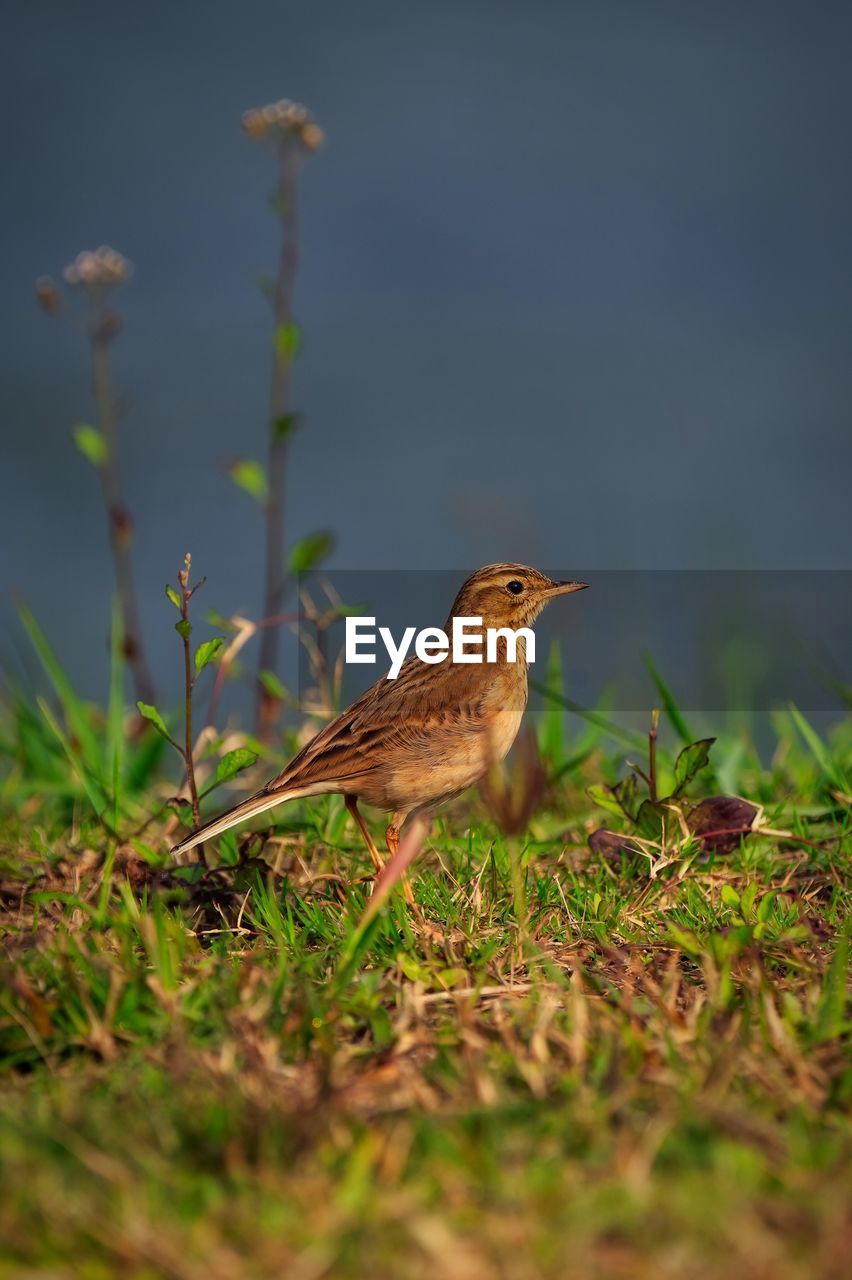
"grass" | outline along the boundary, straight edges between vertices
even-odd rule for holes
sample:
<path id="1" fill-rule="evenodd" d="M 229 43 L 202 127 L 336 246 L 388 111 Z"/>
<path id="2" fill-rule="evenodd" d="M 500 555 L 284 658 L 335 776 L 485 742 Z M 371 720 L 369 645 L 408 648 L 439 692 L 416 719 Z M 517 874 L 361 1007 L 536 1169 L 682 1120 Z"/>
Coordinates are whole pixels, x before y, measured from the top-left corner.
<path id="1" fill-rule="evenodd" d="M 604 823 L 628 834 L 631 828 L 588 793 L 623 776 L 626 747 L 613 742 L 599 714 L 567 745 L 557 710 L 537 725 L 549 786 L 521 835 L 503 835 L 481 796 L 467 795 L 444 811 L 412 873 L 426 928 L 396 895 L 366 930 L 357 927 L 368 900 L 368 861 L 338 797 L 289 805 L 268 841 L 227 835 L 210 870 L 171 866 L 164 851 L 177 826 L 163 740 L 122 716 L 116 680 L 107 713 L 78 702 L 32 618 L 27 620 L 57 695 L 40 709 L 14 695 L 0 733 L 4 770 L 0 832 L 0 1056 L 0 1277 L 324 1277 L 460 1278 L 747 1277 L 799 1280 L 845 1275 L 851 1236 L 847 990 L 850 722 L 821 739 L 798 711 L 776 716 L 773 760 L 762 764 L 742 733 L 721 738 L 689 787 L 690 804 L 721 784 L 762 808 L 756 831 L 721 853 L 670 829 L 609 859 L 589 850 L 587 836 Z M 210 736 L 199 763 L 199 790 L 208 788 L 223 757 L 257 744 L 235 734 Z M 658 746 L 661 795 L 673 787 L 675 746 L 672 734 Z"/>

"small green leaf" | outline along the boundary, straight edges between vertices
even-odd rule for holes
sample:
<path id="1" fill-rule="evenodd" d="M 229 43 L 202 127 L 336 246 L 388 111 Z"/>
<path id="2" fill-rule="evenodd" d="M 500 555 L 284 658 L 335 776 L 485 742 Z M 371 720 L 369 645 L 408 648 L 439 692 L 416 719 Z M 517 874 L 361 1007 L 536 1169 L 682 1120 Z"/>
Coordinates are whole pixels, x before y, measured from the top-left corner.
<path id="1" fill-rule="evenodd" d="M 761 923 L 766 923 L 770 920 L 775 902 L 776 894 L 776 890 L 771 890 L 763 895 L 757 907 L 756 913 L 756 919 Z"/>
<path id="2" fill-rule="evenodd" d="M 137 700 L 136 705 L 140 715 L 146 720 L 150 722 L 160 735 L 173 745 L 177 750 L 183 754 L 182 750 L 169 733 L 164 720 L 162 716 L 155 706 Z"/>
<path id="3" fill-rule="evenodd" d="M 274 439 L 279 442 L 286 440 L 295 430 L 299 422 L 299 415 L 294 412 L 289 412 L 276 417 L 273 422 L 272 427 Z"/>
<path id="4" fill-rule="evenodd" d="M 259 680 L 265 691 L 272 697 L 282 701 L 286 701 L 288 697 L 287 691 L 281 680 L 273 671 L 264 669 L 259 674 Z"/>
<path id="5" fill-rule="evenodd" d="M 299 327 L 294 323 L 278 326 L 275 332 L 275 351 L 280 362 L 290 363 L 298 353 L 301 343 L 301 335 Z"/>
<path id="6" fill-rule="evenodd" d="M 166 584 L 165 591 L 167 598 L 172 602 L 176 609 L 180 610 L 181 606 L 180 596 L 174 587 L 169 584 Z"/>
<path id="7" fill-rule="evenodd" d="M 740 898 L 735 889 L 730 884 L 723 884 L 721 891 L 721 899 L 724 904 L 736 910 L 740 910 Z"/>
<path id="8" fill-rule="evenodd" d="M 699 771 L 706 767 L 709 761 L 710 750 L 716 738 L 708 738 L 691 743 L 681 750 L 676 759 L 674 768 L 675 778 L 675 795 L 679 794 L 689 784 Z"/>
<path id="9" fill-rule="evenodd" d="M 205 666 L 215 659 L 224 644 L 224 638 L 220 637 L 216 637 L 200 644 L 196 650 L 195 655 L 195 666 L 196 676 L 203 670 Z"/>
<path id="10" fill-rule="evenodd" d="M 637 809 L 637 775 L 632 772 L 612 788 L 612 792 L 625 815 L 633 821 L 635 821 Z"/>
<path id="11" fill-rule="evenodd" d="M 658 842 L 665 839 L 669 827 L 674 817 L 665 803 L 646 800 L 639 807 L 636 817 L 636 822 L 640 833 L 647 839 Z"/>
<path id="12" fill-rule="evenodd" d="M 698 957 L 701 953 L 701 946 L 698 939 L 694 933 L 688 930 L 682 929 L 678 925 L 669 924 L 669 934 L 674 944 L 691 957 Z"/>
<path id="13" fill-rule="evenodd" d="M 757 881 L 752 881 L 748 883 L 741 896 L 741 902 L 742 912 L 745 919 L 750 919 L 753 914 L 753 910 L 757 892 Z"/>
<path id="14" fill-rule="evenodd" d="M 247 748 L 241 747 L 229 752 L 218 761 L 215 777 L 215 783 L 218 784 L 228 780 L 255 762 L 258 758 L 257 754 Z"/>
<path id="15" fill-rule="evenodd" d="M 154 726 L 164 737 L 169 738 L 168 730 L 160 713 L 153 705 L 137 700 L 136 705 L 140 715 L 154 725 Z"/>
<path id="16" fill-rule="evenodd" d="M 81 423 L 73 428 L 73 437 L 78 448 L 93 465 L 100 467 L 106 461 L 108 454 L 108 446 L 105 438 L 99 430 L 92 426 Z"/>
<path id="17" fill-rule="evenodd" d="M 268 486 L 265 472 L 260 463 L 253 459 L 246 459 L 237 460 L 230 468 L 230 475 L 235 484 L 246 492 L 260 503 L 266 502 L 268 495 Z"/>
<path id="18" fill-rule="evenodd" d="M 431 985 L 431 976 L 428 970 L 423 966 L 413 957 L 406 953 L 402 952 L 397 955 L 397 960 L 401 969 L 407 978 L 411 981 L 420 982 L 427 986 Z"/>
<path id="19" fill-rule="evenodd" d="M 612 789 L 604 785 L 595 784 L 587 787 L 587 793 L 597 806 L 618 817 L 624 817 L 624 812 Z"/>
<path id="20" fill-rule="evenodd" d="M 288 558 L 288 568 L 293 575 L 309 571 L 330 554 L 334 546 L 334 537 L 329 531 L 318 531 L 302 539 L 294 545 Z"/>
<path id="21" fill-rule="evenodd" d="M 175 629 L 184 639 L 188 639 L 192 632 L 192 626 L 188 619 L 182 619 L 175 624 Z"/>

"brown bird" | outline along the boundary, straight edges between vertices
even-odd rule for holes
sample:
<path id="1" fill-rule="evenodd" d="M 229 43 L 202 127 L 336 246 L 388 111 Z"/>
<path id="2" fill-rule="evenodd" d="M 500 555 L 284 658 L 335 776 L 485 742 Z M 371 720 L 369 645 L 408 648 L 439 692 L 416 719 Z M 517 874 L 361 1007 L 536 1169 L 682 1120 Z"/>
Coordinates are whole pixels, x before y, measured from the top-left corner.
<path id="1" fill-rule="evenodd" d="M 413 655 L 404 662 L 396 679 L 381 679 L 319 733 L 262 790 L 192 832 L 171 851 L 177 855 L 249 818 L 293 799 L 327 793 L 342 793 L 365 841 L 377 872 L 385 865 L 358 808 L 358 801 L 393 814 L 385 834 L 389 854 L 396 853 L 402 825 L 410 815 L 426 813 L 478 782 L 493 764 L 506 756 L 517 734 L 528 698 L 526 643 L 519 637 L 515 662 L 509 661 L 506 638 L 497 639 L 497 662 L 456 663 L 450 653 L 441 662 L 427 663 Z M 557 582 L 529 567 L 503 562 L 480 569 L 465 582 L 455 600 L 445 630 L 451 633 L 453 618 L 482 618 L 482 632 L 489 628 L 528 628 L 552 598 L 585 588 L 585 582 Z M 467 627 L 468 637 L 479 629 Z"/>

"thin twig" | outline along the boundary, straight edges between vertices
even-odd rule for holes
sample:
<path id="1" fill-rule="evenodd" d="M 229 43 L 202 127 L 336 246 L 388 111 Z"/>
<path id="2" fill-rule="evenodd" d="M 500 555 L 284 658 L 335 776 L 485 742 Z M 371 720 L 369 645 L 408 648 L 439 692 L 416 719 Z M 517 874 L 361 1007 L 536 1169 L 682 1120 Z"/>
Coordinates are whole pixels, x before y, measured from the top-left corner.
<path id="1" fill-rule="evenodd" d="M 658 797 L 657 790 L 657 749 L 658 729 L 660 717 L 660 710 L 655 708 L 651 714 L 651 725 L 649 733 L 649 772 L 648 777 L 649 797 L 652 803 L 656 802 Z"/>
<path id="2" fill-rule="evenodd" d="M 150 703 L 154 698 L 153 683 L 147 665 L 142 644 L 140 616 L 135 587 L 132 558 L 133 523 L 123 498 L 117 451 L 117 419 L 115 401 L 112 391 L 108 347 L 116 331 L 116 317 L 105 309 L 102 297 L 93 290 L 89 296 L 89 323 L 88 330 L 91 358 L 91 378 L 97 425 L 105 444 L 104 456 L 99 468 L 115 571 L 116 584 L 123 623 L 123 650 L 132 671 L 137 698 Z"/>
<path id="3" fill-rule="evenodd" d="M 285 612 L 263 619 L 257 623 L 235 614 L 230 620 L 236 629 L 233 637 L 226 646 L 219 661 L 206 716 L 206 725 L 214 724 L 223 689 L 234 662 L 245 645 L 258 631 L 285 623 L 298 622 L 304 619 L 300 612 Z"/>
<path id="4" fill-rule="evenodd" d="M 190 637 L 192 628 L 189 619 L 189 605 L 192 597 L 207 579 L 203 576 L 194 587 L 190 588 L 189 583 L 191 564 L 191 556 L 188 552 L 185 557 L 184 568 L 178 572 L 177 578 L 180 589 L 180 607 L 181 621 L 177 626 L 183 642 L 185 690 L 185 735 L 183 752 L 190 794 L 194 825 L 201 826 L 199 796 L 196 779 L 193 755 L 193 711 L 192 704 L 194 683 Z M 198 845 L 200 863 L 206 866 L 203 845 Z"/>
<path id="5" fill-rule="evenodd" d="M 280 611 L 285 589 L 284 555 L 285 499 L 288 441 L 287 419 L 294 351 L 286 335 L 293 333 L 294 318 L 293 299 L 299 253 L 298 232 L 297 179 L 301 161 L 301 147 L 286 136 L 278 144 L 278 180 L 275 198 L 281 231 L 281 244 L 273 304 L 274 341 L 269 401 L 268 487 L 266 511 L 265 586 L 263 616 L 271 617 Z M 263 631 L 259 654 L 257 719 L 259 733 L 268 732 L 275 720 L 277 701 L 260 679 L 261 671 L 277 669 L 279 630 L 272 626 Z"/>

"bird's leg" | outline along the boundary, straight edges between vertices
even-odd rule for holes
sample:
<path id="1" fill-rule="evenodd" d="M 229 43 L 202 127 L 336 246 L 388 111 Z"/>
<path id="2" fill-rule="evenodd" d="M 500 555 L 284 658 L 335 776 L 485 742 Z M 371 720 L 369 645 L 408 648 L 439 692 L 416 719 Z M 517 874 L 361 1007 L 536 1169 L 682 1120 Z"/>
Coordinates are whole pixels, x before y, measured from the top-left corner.
<path id="1" fill-rule="evenodd" d="M 386 830 L 386 843 L 389 854 L 393 857 L 396 853 L 400 842 L 401 827 L 407 816 L 406 813 L 397 812 L 392 815 L 391 821 Z M 404 894 L 407 904 L 412 907 L 416 907 L 415 900 L 408 875 L 405 871 L 402 876 L 402 882 Z"/>
<path id="2" fill-rule="evenodd" d="M 345 804 L 348 811 L 353 817 L 367 846 L 376 874 L 380 874 L 385 864 L 357 806 L 357 800 L 355 796 L 345 795 Z"/>
<path id="3" fill-rule="evenodd" d="M 400 829 L 405 816 L 395 812 L 392 817 L 391 821 L 386 830 L 386 843 L 389 854 L 392 856 L 396 853 L 399 845 L 401 833 Z"/>

